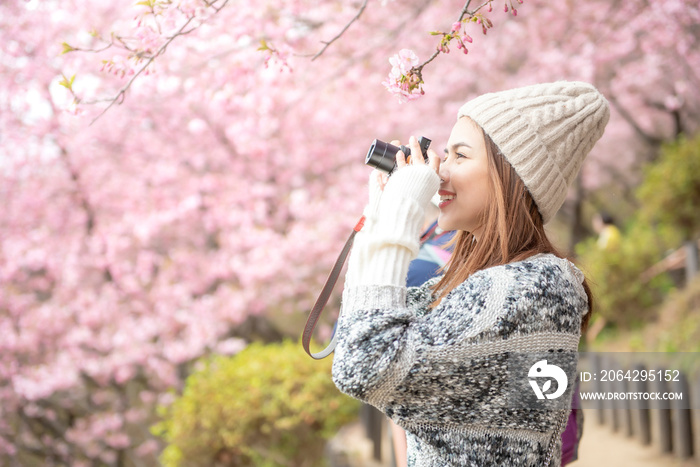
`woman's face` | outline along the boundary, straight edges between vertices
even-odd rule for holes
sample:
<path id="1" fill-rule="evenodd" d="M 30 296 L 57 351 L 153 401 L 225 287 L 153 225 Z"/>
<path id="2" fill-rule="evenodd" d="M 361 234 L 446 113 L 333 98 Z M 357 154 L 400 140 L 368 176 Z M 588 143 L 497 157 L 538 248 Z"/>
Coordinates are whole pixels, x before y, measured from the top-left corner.
<path id="1" fill-rule="evenodd" d="M 444 230 L 462 230 L 470 232 L 478 237 L 479 223 L 487 207 L 490 197 L 490 182 L 488 170 L 488 157 L 482 130 L 475 122 L 467 117 L 463 117 L 458 119 L 450 135 L 444 161 L 440 164 L 439 173 L 442 180 L 439 192 L 440 198 L 440 213 L 437 224 Z"/>

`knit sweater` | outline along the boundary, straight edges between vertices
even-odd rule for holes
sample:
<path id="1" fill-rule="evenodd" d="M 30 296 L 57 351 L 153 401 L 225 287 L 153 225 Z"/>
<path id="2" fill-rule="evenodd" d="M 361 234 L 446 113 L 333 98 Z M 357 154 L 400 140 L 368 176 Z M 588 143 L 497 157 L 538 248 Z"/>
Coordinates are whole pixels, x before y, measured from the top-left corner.
<path id="1" fill-rule="evenodd" d="M 522 261 L 478 271 L 453 290 L 434 308 L 429 308 L 434 296 L 431 288 L 437 278 L 417 288 L 405 288 L 405 278 L 408 264 L 418 251 L 418 237 L 425 207 L 440 183 L 435 172 L 425 166 L 410 166 L 394 172 L 382 194 L 375 182 L 370 184 L 370 202 L 365 211 L 365 227 L 356 237 L 347 272 L 332 373 L 335 384 L 343 392 L 377 407 L 407 431 L 409 467 L 468 466 L 544 466 L 549 454 L 552 466 L 560 466 L 561 436 L 569 410 L 515 408 L 502 405 L 511 374 L 504 359 L 517 352 L 577 351 L 582 316 L 587 312 L 587 299 L 582 284 L 583 274 L 568 261 L 549 254 L 537 255 Z M 567 368 L 568 381 L 573 381 L 575 368 Z M 563 397 L 571 399 L 570 387 Z"/>

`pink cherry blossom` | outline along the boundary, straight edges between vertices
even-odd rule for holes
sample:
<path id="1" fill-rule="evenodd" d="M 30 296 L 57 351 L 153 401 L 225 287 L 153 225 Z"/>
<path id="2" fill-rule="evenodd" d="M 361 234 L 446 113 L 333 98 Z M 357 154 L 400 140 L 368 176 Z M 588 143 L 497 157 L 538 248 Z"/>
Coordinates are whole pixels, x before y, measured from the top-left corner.
<path id="1" fill-rule="evenodd" d="M 185 16 L 192 17 L 204 14 L 205 10 L 205 6 L 201 0 L 180 0 L 177 7 Z"/>
<path id="2" fill-rule="evenodd" d="M 419 62 L 417 55 L 411 49 L 401 49 L 399 53 L 390 58 L 389 61 L 392 66 L 392 74 L 396 74 L 407 75 Z"/>
<path id="3" fill-rule="evenodd" d="M 389 60 L 392 67 L 389 75 L 382 83 L 391 93 L 398 97 L 399 101 L 403 103 L 419 98 L 423 93 L 420 81 L 412 70 L 420 62 L 417 56 L 411 49 L 402 49 L 399 53 L 393 56 Z"/>
<path id="4" fill-rule="evenodd" d="M 159 49 L 163 42 L 163 37 L 155 30 L 149 26 L 142 26 L 136 29 L 135 35 L 139 42 L 139 48 L 151 54 L 155 53 Z"/>

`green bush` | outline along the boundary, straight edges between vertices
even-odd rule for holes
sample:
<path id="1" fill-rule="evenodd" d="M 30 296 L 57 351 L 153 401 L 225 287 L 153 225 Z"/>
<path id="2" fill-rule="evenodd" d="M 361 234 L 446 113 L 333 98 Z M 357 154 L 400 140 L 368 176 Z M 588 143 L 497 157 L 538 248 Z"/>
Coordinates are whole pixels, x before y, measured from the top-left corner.
<path id="1" fill-rule="evenodd" d="M 163 410 L 163 421 L 153 428 L 155 434 L 166 440 L 167 446 L 160 457 L 165 467 L 188 466 L 287 466 L 312 467 L 323 465 L 323 450 L 327 439 L 333 436 L 339 427 L 357 417 L 358 402 L 338 392 L 330 377 L 331 359 L 316 362 L 305 354 L 298 343 L 287 341 L 280 344 L 253 344 L 233 357 L 215 357 L 201 362 L 203 367 L 188 378 L 183 394 L 169 407 Z"/>
<path id="2" fill-rule="evenodd" d="M 645 180 L 638 190 L 637 195 L 642 204 L 641 210 L 644 217 L 653 222 L 657 222 L 673 228 L 681 235 L 683 240 L 691 240 L 700 235 L 700 216 L 697 209 L 700 204 L 700 133 L 691 139 L 682 136 L 675 142 L 663 146 L 658 160 L 646 167 L 645 172 Z"/>
<path id="3" fill-rule="evenodd" d="M 629 328 L 641 324 L 652 316 L 656 307 L 673 286 L 667 274 L 660 274 L 647 281 L 643 279 L 643 273 L 657 262 L 662 259 L 667 249 L 667 238 L 674 236 L 670 233 L 661 233 L 652 229 L 649 225 L 642 222 L 634 222 L 622 233 L 618 248 L 603 249 L 598 246 L 595 238 L 590 238 L 576 246 L 578 261 L 590 283 L 594 299 L 594 312 L 612 325 L 624 328 Z"/>
<path id="4" fill-rule="evenodd" d="M 672 288 L 672 283 L 667 274 L 661 274 L 649 279 L 643 273 L 663 258 L 668 252 L 681 246 L 683 242 L 696 238 L 700 233 L 700 218 L 697 207 L 700 203 L 700 133 L 690 140 L 682 135 L 677 141 L 663 145 L 658 160 L 645 166 L 645 178 L 638 188 L 636 194 L 641 206 L 623 234 L 618 248 L 603 250 L 597 247 L 595 239 L 589 239 L 576 246 L 576 253 L 590 280 L 598 313 L 608 322 L 620 328 L 629 328 L 642 323 L 656 313 L 656 308 Z"/>

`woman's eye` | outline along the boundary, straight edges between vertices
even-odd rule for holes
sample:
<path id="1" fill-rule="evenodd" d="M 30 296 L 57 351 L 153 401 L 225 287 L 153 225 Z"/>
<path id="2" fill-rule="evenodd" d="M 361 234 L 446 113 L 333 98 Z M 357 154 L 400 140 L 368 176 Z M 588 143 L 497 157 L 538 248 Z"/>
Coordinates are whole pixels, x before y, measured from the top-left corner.
<path id="1" fill-rule="evenodd" d="M 466 158 L 467 156 L 465 154 L 461 153 L 456 153 L 457 158 Z"/>

